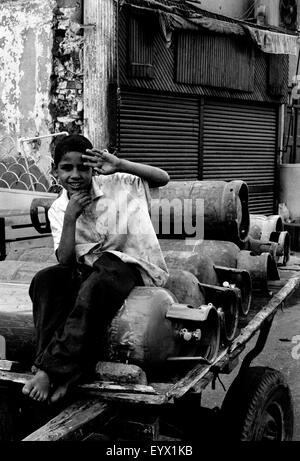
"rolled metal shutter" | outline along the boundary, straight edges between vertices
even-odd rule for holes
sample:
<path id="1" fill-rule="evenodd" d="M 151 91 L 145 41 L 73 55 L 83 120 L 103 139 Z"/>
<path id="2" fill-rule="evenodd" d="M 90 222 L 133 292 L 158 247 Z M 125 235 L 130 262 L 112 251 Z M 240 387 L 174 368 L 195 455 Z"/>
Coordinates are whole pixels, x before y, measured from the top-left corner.
<path id="1" fill-rule="evenodd" d="M 249 208 L 252 213 L 272 214 L 274 210 L 276 150 L 277 142 L 277 107 L 256 106 L 227 102 L 205 101 L 204 107 L 203 126 L 203 157 L 202 162 L 203 179 L 212 179 L 229 180 L 240 179 L 245 181 L 249 187 Z"/>
<path id="2" fill-rule="evenodd" d="M 199 102 L 198 98 L 192 98 L 126 91 L 121 91 L 121 97 L 119 135 L 119 145 L 120 157 L 149 164 L 163 168 L 170 174 L 171 179 L 198 179 L 199 147 Z"/>

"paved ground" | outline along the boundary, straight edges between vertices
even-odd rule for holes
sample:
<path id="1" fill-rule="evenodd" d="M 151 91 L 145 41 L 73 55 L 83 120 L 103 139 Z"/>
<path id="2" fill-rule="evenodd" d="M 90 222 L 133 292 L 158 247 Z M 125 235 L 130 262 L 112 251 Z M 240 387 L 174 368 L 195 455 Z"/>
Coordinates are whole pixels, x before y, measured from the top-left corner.
<path id="1" fill-rule="evenodd" d="M 253 361 L 253 365 L 268 366 L 280 370 L 285 376 L 290 386 L 294 402 L 295 421 L 294 436 L 294 441 L 300 441 L 300 289 L 298 289 L 288 302 L 283 311 L 280 310 L 276 313 L 266 345 L 260 355 Z M 211 407 L 220 406 L 225 395 L 225 393 L 220 383 L 216 382 L 216 390 L 211 390 L 210 386 L 204 391 L 202 405 Z M 224 375 L 220 377 L 227 390 L 238 371 L 239 366 L 229 375 Z M 241 359 L 255 344 L 257 335 L 248 344 L 247 350 L 240 355 Z M 298 335 L 297 343 L 293 343 L 291 339 Z M 295 348 L 299 343 L 299 349 Z M 292 353 L 293 347 L 294 348 L 293 358 Z"/>

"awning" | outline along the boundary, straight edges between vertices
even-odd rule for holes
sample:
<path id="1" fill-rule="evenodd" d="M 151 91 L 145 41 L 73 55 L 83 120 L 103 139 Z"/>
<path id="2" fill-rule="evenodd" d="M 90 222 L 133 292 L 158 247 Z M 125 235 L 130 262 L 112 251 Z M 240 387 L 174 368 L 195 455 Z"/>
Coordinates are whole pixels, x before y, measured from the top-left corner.
<path id="1" fill-rule="evenodd" d="M 247 27 L 252 38 L 260 48 L 263 52 L 275 54 L 285 54 L 296 55 L 298 54 L 300 37 L 293 35 L 278 33 L 272 31 L 259 29 L 252 27 L 244 26 Z"/>
<path id="2" fill-rule="evenodd" d="M 248 38 L 260 48 L 264 53 L 297 55 L 299 50 L 300 38 L 297 34 L 279 32 L 266 28 L 253 26 L 241 21 L 236 21 L 231 18 L 227 21 L 204 15 L 205 11 L 199 9 L 199 14 L 196 10 L 195 5 L 192 13 L 188 8 L 188 4 L 193 2 L 187 2 L 187 6 L 185 10 L 180 10 L 176 3 L 172 6 L 170 1 L 166 2 L 163 0 L 122 0 L 120 5 L 129 5 L 133 10 L 142 11 L 146 14 L 152 13 L 158 16 L 159 23 L 167 45 L 170 46 L 172 38 L 172 33 L 177 30 L 201 31 L 205 30 L 214 33 L 229 35 L 244 36 Z"/>

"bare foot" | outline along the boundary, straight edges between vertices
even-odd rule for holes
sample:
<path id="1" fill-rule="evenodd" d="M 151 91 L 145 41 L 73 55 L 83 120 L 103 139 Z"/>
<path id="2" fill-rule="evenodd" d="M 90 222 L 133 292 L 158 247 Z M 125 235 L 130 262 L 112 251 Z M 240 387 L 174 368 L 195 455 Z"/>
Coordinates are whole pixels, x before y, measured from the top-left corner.
<path id="1" fill-rule="evenodd" d="M 56 388 L 54 392 L 50 398 L 50 402 L 53 403 L 54 403 L 60 400 L 66 395 L 70 383 L 69 381 L 65 383 L 61 385 L 60 385 Z"/>
<path id="2" fill-rule="evenodd" d="M 25 384 L 22 391 L 25 395 L 29 395 L 33 399 L 39 401 L 45 401 L 48 397 L 50 389 L 50 380 L 48 374 L 42 370 L 38 369 L 34 377 Z"/>

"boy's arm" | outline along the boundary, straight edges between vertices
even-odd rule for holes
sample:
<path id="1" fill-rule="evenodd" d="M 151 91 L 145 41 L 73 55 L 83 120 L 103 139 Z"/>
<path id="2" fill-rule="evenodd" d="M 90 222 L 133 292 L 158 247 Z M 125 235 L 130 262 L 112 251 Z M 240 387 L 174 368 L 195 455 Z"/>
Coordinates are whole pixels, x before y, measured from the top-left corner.
<path id="1" fill-rule="evenodd" d="M 65 215 L 63 226 L 60 242 L 56 252 L 56 255 L 59 262 L 60 263 L 65 265 L 74 263 L 76 261 L 75 246 L 75 238 L 76 220 L 69 220 Z"/>
<path id="2" fill-rule="evenodd" d="M 93 168 L 97 172 L 106 175 L 121 172 L 132 174 L 140 177 L 148 182 L 150 187 L 158 187 L 166 185 L 169 181 L 169 176 L 167 172 L 157 167 L 130 161 L 124 159 L 120 159 L 106 150 L 93 149 L 87 149 L 87 155 L 81 155 L 86 160 L 84 164 Z"/>
<path id="3" fill-rule="evenodd" d="M 166 185 L 169 181 L 169 176 L 167 172 L 157 167 L 145 164 L 134 162 L 124 159 L 119 159 L 119 164 L 118 171 L 132 174 L 138 176 L 143 179 L 147 181 L 150 187 L 160 187 Z"/>
<path id="4" fill-rule="evenodd" d="M 75 244 L 75 237 L 76 223 L 77 219 L 80 215 L 86 206 L 88 206 L 91 202 L 91 196 L 86 192 L 79 192 L 72 195 L 66 209 L 65 214 L 60 242 L 56 252 L 58 261 L 62 264 L 69 265 L 67 264 L 72 264 L 76 261 Z"/>

